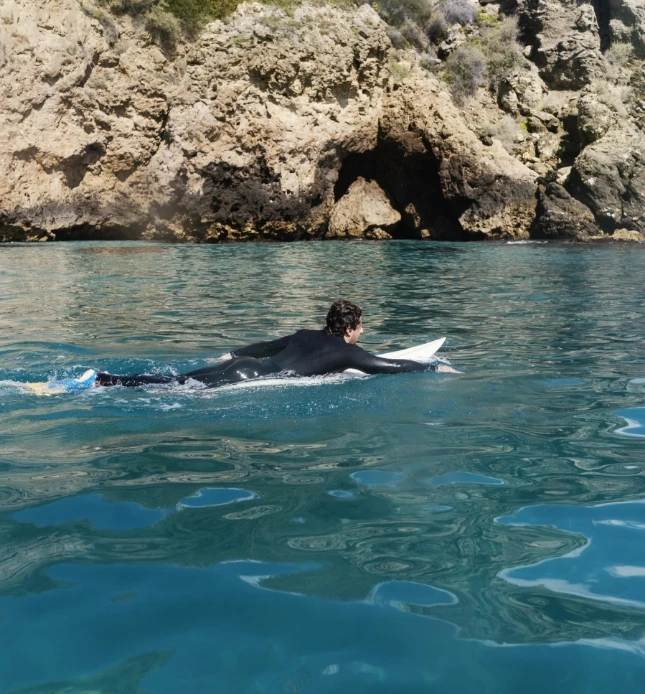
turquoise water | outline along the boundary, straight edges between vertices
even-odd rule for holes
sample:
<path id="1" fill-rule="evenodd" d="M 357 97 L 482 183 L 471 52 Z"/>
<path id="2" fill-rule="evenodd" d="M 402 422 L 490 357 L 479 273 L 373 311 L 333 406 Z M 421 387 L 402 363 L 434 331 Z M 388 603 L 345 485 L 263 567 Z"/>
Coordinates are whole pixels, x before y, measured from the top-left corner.
<path id="1" fill-rule="evenodd" d="M 644 249 L 640 247 L 329 242 L 290 245 L 182 246 L 96 243 L 0 247 L 0 693 L 94 692 L 393 693 L 589 694 L 642 689 L 645 676 L 645 357 Z M 448 336 L 441 354 L 466 373 L 462 376 L 428 373 L 198 392 L 180 388 L 94 389 L 81 394 L 40 397 L 22 391 L 20 383 L 80 375 L 88 367 L 120 372 L 180 372 L 205 365 L 207 359 L 241 345 L 320 325 L 330 301 L 350 297 L 365 308 L 363 346 L 378 353 Z"/>

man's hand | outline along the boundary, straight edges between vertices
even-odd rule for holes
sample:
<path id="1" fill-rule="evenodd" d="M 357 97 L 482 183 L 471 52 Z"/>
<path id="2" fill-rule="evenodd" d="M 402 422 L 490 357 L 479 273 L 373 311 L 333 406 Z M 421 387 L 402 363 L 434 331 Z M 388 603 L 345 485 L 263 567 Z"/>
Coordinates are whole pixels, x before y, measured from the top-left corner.
<path id="1" fill-rule="evenodd" d="M 210 363 L 214 363 L 224 361 L 230 360 L 233 358 L 231 354 L 229 352 L 218 357 L 214 358 L 207 359 L 206 361 Z"/>
<path id="2" fill-rule="evenodd" d="M 436 368 L 436 372 L 451 373 L 462 374 L 465 372 L 459 371 L 448 365 L 444 364 L 439 364 Z"/>

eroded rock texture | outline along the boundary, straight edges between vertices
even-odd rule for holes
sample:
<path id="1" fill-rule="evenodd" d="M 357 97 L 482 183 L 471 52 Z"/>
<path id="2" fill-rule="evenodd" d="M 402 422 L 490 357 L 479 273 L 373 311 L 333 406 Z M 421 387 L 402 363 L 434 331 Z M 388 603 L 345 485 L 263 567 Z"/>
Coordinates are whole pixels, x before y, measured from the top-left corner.
<path id="1" fill-rule="evenodd" d="M 393 49 L 385 25 L 370 5 L 350 9 L 305 4 L 291 15 L 261 4 L 243 4 L 228 21 L 210 23 L 193 44 L 182 44 L 172 56 L 163 53 L 139 23 L 125 17 L 114 18 L 88 0 L 0 0 L 0 240 L 41 240 L 87 238 L 132 238 L 206 242 L 266 239 L 346 238 L 472 240 L 540 237 L 582 240 L 601 238 L 640 240 L 645 220 L 645 71 L 645 1 L 512 0 L 480 2 L 493 22 L 499 11 L 518 16 L 525 56 L 495 84 L 486 84 L 461 108 L 454 105 L 438 59 L 407 48 Z M 486 30 L 474 24 L 456 32 L 463 46 Z"/>
<path id="2" fill-rule="evenodd" d="M 339 176 L 351 169 L 353 156 L 374 160 L 373 172 L 362 172 L 367 181 L 389 178 L 382 187 L 402 222 L 387 226 L 394 236 L 456 238 L 527 235 L 535 192 L 534 174 L 502 150 L 493 153 L 480 144 L 435 78 L 414 68 L 404 86 L 393 82 L 388 61 L 391 48 L 383 22 L 369 5 L 348 12 L 332 7 L 301 7 L 293 17 L 261 5 L 243 5 L 227 23 L 212 22 L 194 45 L 180 48 L 179 55 L 170 61 L 138 26 L 123 19 L 116 21 L 96 8 L 84 11 L 75 0 L 4 0 L 0 6 L 0 126 L 5 136 L 0 144 L 0 231 L 3 239 L 130 238 L 213 241 L 262 238 L 295 239 L 326 236 L 336 200 Z"/>

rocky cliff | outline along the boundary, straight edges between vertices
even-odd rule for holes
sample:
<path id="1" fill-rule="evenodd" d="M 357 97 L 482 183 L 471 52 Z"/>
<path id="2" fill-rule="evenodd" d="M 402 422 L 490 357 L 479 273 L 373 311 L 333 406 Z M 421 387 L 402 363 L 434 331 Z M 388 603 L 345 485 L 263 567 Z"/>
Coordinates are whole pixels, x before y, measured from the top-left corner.
<path id="1" fill-rule="evenodd" d="M 518 16 L 523 52 L 522 60 L 491 89 L 482 88 L 465 103 L 456 107 L 439 64 L 408 46 L 394 48 L 386 25 L 370 5 L 350 9 L 306 3 L 291 13 L 260 4 L 242 4 L 228 20 L 211 22 L 195 41 L 164 53 L 140 23 L 77 0 L 0 0 L 0 240 L 123 238 L 200 241 L 358 237 L 462 239 L 511 238 L 608 238 L 642 240 L 645 229 L 645 77 L 641 62 L 645 52 L 645 0 L 616 0 L 610 7 L 559 0 L 505 0 L 500 4 L 486 2 L 484 12 L 495 21 L 499 12 Z M 443 49 L 445 58 L 465 39 L 477 42 L 477 27 L 456 28 Z"/>

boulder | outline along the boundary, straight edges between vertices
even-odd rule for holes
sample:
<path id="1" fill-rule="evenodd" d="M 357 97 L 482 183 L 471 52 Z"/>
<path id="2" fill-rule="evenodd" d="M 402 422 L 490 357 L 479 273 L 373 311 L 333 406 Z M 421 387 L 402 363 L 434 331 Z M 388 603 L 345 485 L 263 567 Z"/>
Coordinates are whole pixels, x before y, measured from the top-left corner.
<path id="1" fill-rule="evenodd" d="M 593 93 L 587 93 L 582 95 L 578 101 L 578 130 L 580 134 L 583 145 L 592 143 L 601 138 L 612 126 L 616 119 L 616 116 L 613 111 L 599 100 L 597 95 Z"/>
<path id="2" fill-rule="evenodd" d="M 438 57 L 444 60 L 450 56 L 450 54 L 467 41 L 467 37 L 465 34 L 462 26 L 458 24 L 454 24 L 449 28 L 445 39 L 440 44 L 437 51 Z"/>
<path id="3" fill-rule="evenodd" d="M 401 222 L 401 214 L 392 207 L 391 201 L 376 181 L 367 181 L 360 176 L 349 188 L 345 195 L 334 205 L 331 215 L 327 232 L 327 238 L 352 237 L 364 237 L 381 239 L 391 237 L 390 231 Z"/>
<path id="4" fill-rule="evenodd" d="M 528 111 L 539 105 L 547 91 L 545 84 L 538 74 L 537 68 L 530 63 L 530 69 L 517 70 L 502 79 L 498 89 L 498 103 L 501 108 L 510 113 L 515 114 L 524 110 Z"/>
<path id="5" fill-rule="evenodd" d="M 645 242 L 645 235 L 642 234 L 634 230 L 622 229 L 618 229 L 613 232 L 610 238 L 616 241 L 641 242 Z"/>
<path id="6" fill-rule="evenodd" d="M 593 213 L 599 226 L 605 231 L 610 232 L 618 228 L 624 228 L 641 232 L 645 231 L 645 134 L 626 121 L 618 128 L 611 130 L 595 142 L 584 149 L 576 159 L 569 177 L 567 187 L 571 194 L 586 205 Z"/>
<path id="7" fill-rule="evenodd" d="M 556 239 L 578 241 L 586 241 L 597 233 L 597 226 L 593 214 L 586 206 L 574 198 L 558 183 L 553 182 L 540 187 L 535 221 L 531 230 L 531 237 L 541 239 Z"/>
<path id="8" fill-rule="evenodd" d="M 519 7 L 520 23 L 525 41 L 534 46 L 531 55 L 539 69 L 540 75 L 549 86 L 559 89 L 580 89 L 604 72 L 604 61 L 601 51 L 599 30 L 593 5 L 586 3 L 580 4 L 556 0 L 522 0 Z"/>

